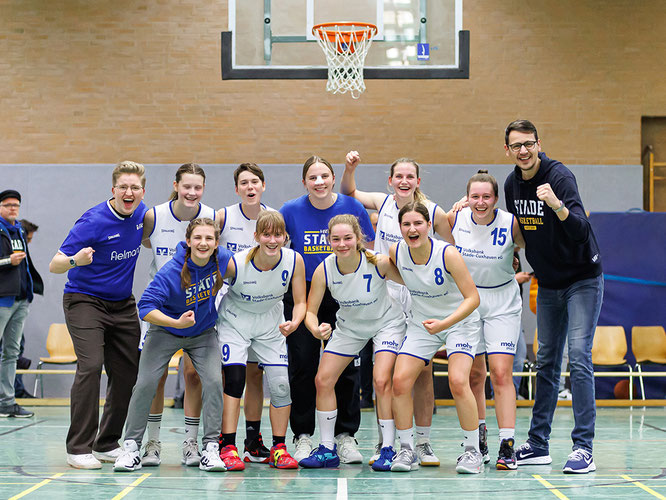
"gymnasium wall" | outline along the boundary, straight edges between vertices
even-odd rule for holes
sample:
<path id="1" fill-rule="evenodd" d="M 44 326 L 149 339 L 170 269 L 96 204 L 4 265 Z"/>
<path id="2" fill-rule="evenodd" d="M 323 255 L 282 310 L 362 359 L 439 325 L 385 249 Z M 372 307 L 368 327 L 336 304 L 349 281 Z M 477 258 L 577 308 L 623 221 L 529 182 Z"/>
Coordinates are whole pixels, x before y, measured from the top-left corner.
<path id="1" fill-rule="evenodd" d="M 326 94 L 323 81 L 222 81 L 220 75 L 220 32 L 227 29 L 227 2 L 222 0 L 118 0 L 114 2 L 7 0 L 0 3 L 0 91 L 2 163 L 114 163 L 125 158 L 147 163 L 240 163 L 301 163 L 312 151 L 338 162 L 349 148 L 359 149 L 367 162 L 388 163 L 399 156 L 412 156 L 424 163 L 504 163 L 502 128 L 514 118 L 527 116 L 539 126 L 546 151 L 569 164 L 640 164 L 640 124 L 642 115 L 666 116 L 666 67 L 662 63 L 666 55 L 666 3 L 662 0 L 544 0 L 528 2 L 513 0 L 464 1 L 464 28 L 471 31 L 471 78 L 467 80 L 400 81 L 368 80 L 368 90 L 359 100 Z"/>

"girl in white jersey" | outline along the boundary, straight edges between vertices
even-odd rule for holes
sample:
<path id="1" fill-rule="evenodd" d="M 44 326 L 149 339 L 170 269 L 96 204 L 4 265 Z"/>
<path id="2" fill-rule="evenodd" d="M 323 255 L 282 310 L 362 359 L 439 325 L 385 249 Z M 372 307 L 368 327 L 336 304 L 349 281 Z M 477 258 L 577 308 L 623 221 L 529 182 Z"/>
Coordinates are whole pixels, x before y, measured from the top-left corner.
<path id="1" fill-rule="evenodd" d="M 403 240 L 390 248 L 390 255 L 412 297 L 412 307 L 406 334 L 398 355 L 393 376 L 394 416 L 401 449 L 393 462 L 391 471 L 408 471 L 418 468 L 418 459 L 414 449 L 412 426 L 413 407 L 412 392 L 418 375 L 442 345 L 446 345 L 449 367 L 448 376 L 464 438 L 465 451 L 458 461 L 456 469 L 458 473 L 479 473 L 482 465 L 482 457 L 478 449 L 478 414 L 474 397 L 469 384 L 469 375 L 478 339 L 479 315 L 475 310 L 479 304 L 479 297 L 473 281 L 460 255 L 454 246 L 431 238 L 428 234 L 431 224 L 427 207 L 415 201 L 404 206 L 398 214 Z"/>
<path id="2" fill-rule="evenodd" d="M 302 257 L 291 249 L 283 248 L 287 235 L 283 216 L 277 211 L 262 211 L 257 220 L 255 238 L 259 245 L 235 254 L 235 275 L 219 307 L 218 335 L 222 354 L 223 370 L 225 378 L 223 420 L 220 455 L 228 470 L 244 470 L 244 463 L 240 460 L 235 444 L 235 436 L 240 408 L 240 398 L 244 389 L 246 366 L 249 355 L 253 355 L 262 365 L 266 374 L 271 399 L 270 416 L 273 433 L 273 443 L 268 462 L 271 467 L 283 469 L 297 468 L 297 462 L 286 451 L 285 438 L 291 405 L 286 339 L 298 326 L 304 318 L 306 306 L 305 269 Z M 282 299 L 291 282 L 294 304 L 291 321 L 284 320 Z"/>
<path id="3" fill-rule="evenodd" d="M 255 246 L 255 229 L 258 216 L 264 210 L 274 210 L 261 203 L 261 199 L 266 187 L 264 174 L 261 168 L 254 163 L 242 163 L 234 172 L 235 192 L 240 197 L 241 202 L 219 209 L 217 215 L 221 230 L 220 240 L 222 246 L 235 253 L 251 248 Z M 245 462 L 267 463 L 269 459 L 269 450 L 264 446 L 260 428 L 263 406 L 263 373 L 256 359 L 250 358 L 247 363 L 245 394 L 243 409 L 246 423 L 246 436 L 243 456 Z M 226 284 L 218 300 L 218 305 L 227 289 Z"/>
<path id="4" fill-rule="evenodd" d="M 337 409 L 335 385 L 340 375 L 346 367 L 359 353 L 369 339 L 373 339 L 375 358 L 373 378 L 377 400 L 377 412 L 383 435 L 381 458 L 372 463 L 375 470 L 389 470 L 394 454 L 393 447 L 395 432 L 391 406 L 391 377 L 397 351 L 405 331 L 404 315 L 398 305 L 388 293 L 386 278 L 402 281 L 397 271 L 386 255 L 379 255 L 364 249 L 362 232 L 357 218 L 349 214 L 341 214 L 332 218 L 328 225 L 328 238 L 333 253 L 325 258 L 314 271 L 309 296 L 305 324 L 314 336 L 323 341 L 329 340 L 324 350 L 315 380 L 316 390 L 316 412 L 322 444 L 298 464 L 310 468 L 337 467 L 340 463 L 334 438 Z M 329 323 L 319 323 L 318 312 L 327 287 L 340 307 L 336 314 L 336 324 L 334 332 Z"/>
<path id="5" fill-rule="evenodd" d="M 143 224 L 143 246 L 152 249 L 152 260 L 150 266 L 150 275 L 151 281 L 159 269 L 173 257 L 179 242 L 184 241 L 186 230 L 190 221 L 196 218 L 206 218 L 215 219 L 215 210 L 201 203 L 205 185 L 205 172 L 198 164 L 188 163 L 178 168 L 169 201 L 154 207 L 145 213 Z M 184 353 L 183 360 L 185 390 L 184 403 L 185 425 L 185 439 L 183 443 L 183 463 L 189 466 L 199 466 L 200 455 L 197 445 L 197 437 L 202 406 L 201 381 L 188 355 Z M 147 428 L 147 439 L 141 465 L 148 466 L 156 466 L 160 464 L 161 443 L 159 439 L 164 402 L 164 388 L 168 367 L 159 383 L 150 411 Z M 142 322 L 142 331 L 141 348 L 145 339 L 147 323 Z"/>
<path id="6" fill-rule="evenodd" d="M 457 246 L 476 284 L 480 297 L 481 336 L 473 366 L 470 381 L 477 403 L 479 415 L 480 446 L 485 462 L 489 462 L 485 420 L 485 399 L 486 359 L 487 354 L 494 394 L 500 445 L 496 468 L 502 470 L 517 469 L 514 447 L 514 433 L 516 413 L 515 392 L 512 377 L 513 362 L 520 330 L 522 303 L 513 265 L 514 246 L 525 246 L 517 221 L 512 214 L 495 207 L 498 197 L 498 185 L 496 179 L 485 170 L 480 170 L 467 183 L 467 199 L 469 206 L 459 211 L 451 210 L 448 215 Z"/>
<path id="7" fill-rule="evenodd" d="M 368 209 L 378 210 L 376 237 L 374 249 L 378 252 L 388 256 L 390 246 L 402 240 L 398 219 L 398 211 L 408 203 L 415 201 L 423 203 L 428 209 L 430 219 L 432 223 L 429 235 L 433 236 L 435 232 L 447 242 L 454 243 L 446 213 L 436 204 L 428 199 L 420 190 L 420 170 L 417 162 L 408 158 L 400 158 L 391 165 L 388 180 L 388 189 L 394 194 L 388 194 L 377 192 L 366 192 L 356 189 L 355 171 L 361 159 L 358 151 L 350 151 L 346 157 L 345 171 L 341 182 L 341 192 L 357 199 Z M 422 466 L 439 466 L 440 462 L 432 449 L 429 439 L 434 405 L 434 394 L 432 364 L 427 364 L 417 382 L 415 388 L 415 416 L 417 440 L 416 451 Z M 389 282 L 389 290 L 392 295 L 401 305 L 405 313 L 409 314 L 411 298 L 405 287 L 393 282 Z M 376 453 L 370 460 L 370 465 L 379 455 L 379 444 Z"/>

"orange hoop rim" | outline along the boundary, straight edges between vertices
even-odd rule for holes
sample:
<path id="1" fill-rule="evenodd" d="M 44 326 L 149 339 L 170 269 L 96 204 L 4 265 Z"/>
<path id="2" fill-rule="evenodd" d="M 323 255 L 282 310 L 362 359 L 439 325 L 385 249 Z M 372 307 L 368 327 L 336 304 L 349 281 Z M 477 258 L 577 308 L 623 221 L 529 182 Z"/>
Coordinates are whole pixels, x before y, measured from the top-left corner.
<path id="1" fill-rule="evenodd" d="M 342 21 L 344 22 L 331 22 L 321 23 L 313 26 L 312 31 L 313 35 L 318 36 L 322 38 L 326 37 L 330 41 L 335 41 L 335 37 L 338 32 L 347 42 L 353 35 L 355 39 L 367 32 L 370 32 L 369 38 L 374 37 L 378 31 L 377 26 L 371 23 Z M 341 27 L 353 27 L 359 29 L 352 29 L 342 30 Z M 329 28 L 339 28 L 337 29 L 331 29 Z"/>

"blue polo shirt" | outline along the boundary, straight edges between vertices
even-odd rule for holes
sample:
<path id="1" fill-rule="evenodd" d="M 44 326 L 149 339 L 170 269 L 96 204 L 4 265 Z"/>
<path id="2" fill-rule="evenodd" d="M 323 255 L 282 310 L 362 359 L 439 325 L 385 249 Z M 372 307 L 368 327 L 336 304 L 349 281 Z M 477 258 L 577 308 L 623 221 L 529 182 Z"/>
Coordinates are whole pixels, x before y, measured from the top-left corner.
<path id="1" fill-rule="evenodd" d="M 375 234 L 367 211 L 360 202 L 353 198 L 342 194 L 338 194 L 335 203 L 329 208 L 322 210 L 315 208 L 309 200 L 308 195 L 289 201 L 283 205 L 280 211 L 284 217 L 292 248 L 303 256 L 307 281 L 311 281 L 315 269 L 332 251 L 327 239 L 328 233 L 328 222 L 335 216 L 341 214 L 348 214 L 355 215 L 358 219 L 366 242 L 374 242 Z"/>
<path id="2" fill-rule="evenodd" d="M 80 293 L 94 296 L 109 301 L 125 300 L 131 296 L 135 266 L 140 251 L 143 232 L 143 218 L 147 208 L 143 201 L 129 217 L 123 217 L 116 212 L 107 200 L 90 209 L 79 218 L 58 251 L 68 256 L 72 256 L 84 247 L 94 248 L 93 261 L 90 265 L 72 268 L 68 273 L 68 280 L 64 288 L 64 293 Z"/>

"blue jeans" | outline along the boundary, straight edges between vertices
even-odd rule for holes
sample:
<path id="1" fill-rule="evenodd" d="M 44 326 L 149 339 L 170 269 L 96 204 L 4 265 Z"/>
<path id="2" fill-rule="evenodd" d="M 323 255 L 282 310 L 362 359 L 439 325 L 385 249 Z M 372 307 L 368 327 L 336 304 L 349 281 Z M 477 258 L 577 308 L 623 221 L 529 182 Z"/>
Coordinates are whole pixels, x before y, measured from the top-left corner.
<path id="1" fill-rule="evenodd" d="M 535 449 L 548 451 L 548 442 L 551 431 L 551 425 L 558 398 L 559 381 L 564 347 L 568 337 L 568 350 L 571 374 L 571 382 L 573 399 L 572 403 L 575 423 L 571 436 L 573 443 L 573 450 L 582 449 L 592 453 L 596 413 L 594 375 L 591 352 L 595 330 L 601 307 L 603 296 L 603 275 L 595 278 L 581 280 L 564 289 L 556 290 L 539 287 L 537 299 L 537 322 L 539 346 L 537 356 L 536 394 L 528 440 L 529 444 Z"/>
<path id="2" fill-rule="evenodd" d="M 19 355 L 20 347 L 20 343 L 23 333 L 23 326 L 28 313 L 28 304 L 27 300 L 16 300 L 12 306 L 8 307 L 0 307 L 0 337 L 2 340 L 2 352 L 0 360 L 0 406 L 6 406 L 15 404 L 14 383 L 16 371 L 16 363 Z"/>

